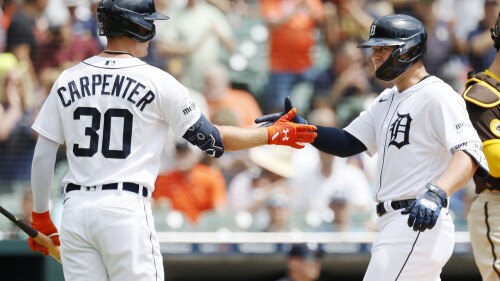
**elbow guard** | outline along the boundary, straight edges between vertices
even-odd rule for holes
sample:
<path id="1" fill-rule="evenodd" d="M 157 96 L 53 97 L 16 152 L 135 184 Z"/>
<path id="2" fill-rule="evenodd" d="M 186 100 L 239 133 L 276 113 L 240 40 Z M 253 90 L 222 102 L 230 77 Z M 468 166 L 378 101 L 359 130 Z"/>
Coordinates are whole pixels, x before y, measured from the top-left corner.
<path id="1" fill-rule="evenodd" d="M 192 144 L 197 146 L 204 152 L 209 155 L 213 157 L 218 158 L 224 153 L 224 146 L 222 141 L 218 129 L 203 115 L 201 115 L 197 122 L 193 126 L 189 127 L 183 137 L 187 140 Z"/>

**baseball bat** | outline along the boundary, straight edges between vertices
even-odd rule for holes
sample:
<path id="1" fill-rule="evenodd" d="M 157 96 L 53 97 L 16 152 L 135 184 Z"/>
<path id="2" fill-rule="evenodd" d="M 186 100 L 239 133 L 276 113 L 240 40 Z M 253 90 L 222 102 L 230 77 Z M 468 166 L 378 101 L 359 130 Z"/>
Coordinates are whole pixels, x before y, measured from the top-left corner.
<path id="1" fill-rule="evenodd" d="M 60 250 L 59 246 L 56 245 L 53 240 L 46 235 L 38 231 L 29 225 L 22 221 L 17 217 L 5 209 L 0 205 L 0 213 L 6 217 L 15 224 L 29 236 L 35 240 L 39 244 L 47 248 L 51 256 L 61 264 Z"/>

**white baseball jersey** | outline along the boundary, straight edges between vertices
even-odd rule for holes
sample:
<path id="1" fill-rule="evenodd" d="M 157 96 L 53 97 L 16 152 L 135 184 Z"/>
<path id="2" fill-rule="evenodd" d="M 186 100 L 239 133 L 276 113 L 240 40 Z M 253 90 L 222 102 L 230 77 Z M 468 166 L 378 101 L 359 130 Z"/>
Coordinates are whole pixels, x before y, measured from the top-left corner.
<path id="1" fill-rule="evenodd" d="M 376 98 L 366 111 L 362 112 L 363 113 L 344 129 L 361 141 L 367 148 L 368 153 L 372 155 L 378 152 L 378 172 L 373 196 L 376 201 L 396 200 L 416 198 L 426 191 L 425 185 L 430 182 L 434 182 L 440 177 L 447 167 L 455 150 L 465 149 L 473 151 L 479 155 L 478 160 L 484 159 L 481 150 L 482 144 L 470 121 L 463 99 L 452 88 L 437 77 L 432 76 L 423 80 L 400 93 L 396 87 L 387 89 Z"/>
<path id="2" fill-rule="evenodd" d="M 119 182 L 132 182 L 146 186 L 152 193 L 158 171 L 161 152 L 169 126 L 177 136 L 182 136 L 200 117 L 200 110 L 189 97 L 187 89 L 167 73 L 135 58 L 105 58 L 96 56 L 88 59 L 63 72 L 53 87 L 32 128 L 48 139 L 66 145 L 66 153 L 69 166 L 69 171 L 62 181 L 63 187 L 68 183 L 90 186 Z"/>

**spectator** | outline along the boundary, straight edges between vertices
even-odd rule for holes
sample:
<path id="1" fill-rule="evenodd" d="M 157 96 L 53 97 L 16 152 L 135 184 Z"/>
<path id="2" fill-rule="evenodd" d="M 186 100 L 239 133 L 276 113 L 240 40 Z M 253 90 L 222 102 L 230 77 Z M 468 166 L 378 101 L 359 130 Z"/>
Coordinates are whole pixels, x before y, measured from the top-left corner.
<path id="1" fill-rule="evenodd" d="M 314 91 L 313 108 L 322 107 L 330 107 L 336 110 L 339 124 L 344 124 L 354 116 L 357 116 L 364 108 L 365 101 L 370 97 L 374 95 L 371 86 L 368 73 L 365 69 L 365 64 L 366 60 L 364 54 L 354 41 L 349 40 L 339 44 L 332 52 L 333 61 L 330 68 L 324 71 L 315 83 Z"/>
<path id="2" fill-rule="evenodd" d="M 454 34 L 465 43 L 468 35 L 476 26 L 479 21 L 484 17 L 484 6 L 482 5 L 485 0 L 476 1 L 464 0 L 437 0 L 437 4 L 436 9 L 437 9 L 436 16 L 442 20 L 450 22 L 454 27 Z"/>
<path id="3" fill-rule="evenodd" d="M 37 57 L 35 63 L 37 70 L 41 73 L 47 70 L 56 69 L 61 69 L 61 70 L 74 65 L 89 57 L 96 55 L 100 52 L 100 48 L 96 41 L 89 36 L 83 36 L 73 33 L 71 23 L 67 21 L 65 22 L 53 22 L 49 28 L 48 40 L 39 45 Z"/>
<path id="4" fill-rule="evenodd" d="M 18 62 L 14 55 L 7 53 L 0 53 L 0 61 L 2 61 L 0 73 L 0 83 L 2 87 L 0 93 L 0 99 L 1 103 L 0 110 L 0 141 L 5 141 L 10 135 L 12 131 L 21 118 L 22 116 L 22 104 L 20 96 L 17 93 L 17 84 L 13 83 L 12 78 L 8 77 L 14 74 L 14 69 L 18 66 Z"/>
<path id="5" fill-rule="evenodd" d="M 260 107 L 255 98 L 247 91 L 231 88 L 227 70 L 224 65 L 217 63 L 207 68 L 203 77 L 204 84 L 203 93 L 208 102 L 209 110 L 209 117 L 213 123 L 224 125 L 233 125 L 243 127 L 251 127 L 255 126 L 254 120 L 262 115 Z M 228 117 L 220 118 L 225 114 L 229 115 Z"/>
<path id="6" fill-rule="evenodd" d="M 179 211 L 185 214 L 193 224 L 197 223 L 202 213 L 209 210 L 220 211 L 224 211 L 226 204 L 226 185 L 223 176 L 221 172 L 203 164 L 199 163 L 202 155 L 196 148 L 184 140 L 179 140 L 176 144 L 176 157 L 177 169 L 158 175 L 155 185 L 155 190 L 152 195 L 154 200 L 158 203 L 165 199 L 169 200 L 172 209 Z"/>
<path id="7" fill-rule="evenodd" d="M 294 180 L 292 183 L 294 190 L 291 202 L 294 213 L 300 212 L 304 213 L 311 211 L 320 214 L 324 213 L 328 207 L 328 199 L 326 195 L 325 185 L 320 184 L 325 177 L 322 173 L 330 174 L 332 168 L 333 160 L 331 157 L 328 161 L 322 162 L 327 158 L 321 158 L 319 153 L 313 146 L 307 146 L 303 149 L 295 152 L 292 159 L 294 170 L 296 171 Z M 335 112 L 330 108 L 325 107 L 312 110 L 309 114 L 308 118 L 309 122 L 316 122 L 319 126 L 333 125 L 337 124 Z"/>
<path id="8" fill-rule="evenodd" d="M 325 39 L 329 48 L 333 50 L 340 44 L 345 41 L 351 41 L 358 42 L 362 40 L 369 29 L 372 21 L 376 17 L 392 13 L 391 5 L 386 5 L 383 7 L 379 4 L 380 7 L 372 10 L 378 14 L 370 14 L 365 9 L 363 1 L 357 0 L 332 0 L 325 3 L 326 21 Z M 372 8 L 375 6 L 371 5 Z"/>
<path id="9" fill-rule="evenodd" d="M 15 183 L 19 181 L 29 181 L 31 176 L 31 163 L 35 142 L 34 136 L 30 127 L 34 118 L 33 113 L 34 93 L 32 81 L 30 81 L 26 64 L 18 63 L 12 54 L 4 53 L 0 55 L 0 61 L 2 61 L 2 70 L 0 76 L 0 180 L 6 182 L 11 189 Z"/>
<path id="10" fill-rule="evenodd" d="M 324 254 L 321 245 L 309 243 L 302 243 L 298 244 L 292 244 L 292 245 L 287 255 L 286 270 L 286 276 L 277 280 L 278 281 L 310 281 L 319 280 L 321 274 L 322 264 L 322 259 Z"/>
<path id="11" fill-rule="evenodd" d="M 413 6 L 414 2 L 417 2 L 414 0 L 387 0 L 393 5 L 394 11 L 394 13 L 399 14 L 406 14 L 415 17 Z M 427 0 L 422 0 L 425 1 Z"/>
<path id="12" fill-rule="evenodd" d="M 188 86 L 200 91 L 202 86 L 202 76 L 207 67 L 219 61 L 221 56 L 227 53 L 232 53 L 235 48 L 235 41 L 232 28 L 229 24 L 224 14 L 217 8 L 203 0 L 187 0 L 186 6 L 178 10 L 171 11 L 169 15 L 170 19 L 163 29 L 158 29 L 158 38 L 156 44 L 158 54 L 162 56 L 167 56 L 179 57 L 183 59 L 184 76 L 182 82 Z"/>
<path id="13" fill-rule="evenodd" d="M 270 218 L 267 207 L 267 203 L 272 203 L 269 199 L 276 195 L 281 198 L 285 197 L 289 199 L 293 190 L 291 186 L 291 181 L 294 174 L 294 169 L 291 162 L 293 151 L 288 148 L 277 147 L 269 146 L 271 147 L 255 148 L 249 150 L 249 157 L 253 166 L 235 175 L 228 186 L 229 204 L 231 211 L 246 211 L 252 214 L 254 219 L 254 229 L 263 230 L 267 228 Z"/>
<path id="14" fill-rule="evenodd" d="M 372 212 L 371 197 L 371 187 L 368 178 L 363 169 L 353 163 L 357 156 L 344 159 L 316 150 L 311 145 L 294 153 L 296 175 L 293 184 L 294 190 L 292 200 L 294 213 L 307 212 L 320 218 L 327 217 L 330 213 L 333 221 L 327 221 L 324 225 L 313 226 L 316 230 L 343 231 L 357 229 L 364 229 L 364 223 Z M 320 108 L 312 111 L 308 118 L 309 122 L 322 126 L 336 126 L 336 120 L 334 111 L 328 108 Z M 361 216 L 365 218 L 360 225 L 352 225 L 352 219 Z"/>
<path id="15" fill-rule="evenodd" d="M 490 28 L 495 25 L 500 9 L 500 0 L 485 0 L 484 7 L 484 16 L 480 22 L 479 22 L 474 30 L 469 33 L 467 41 L 468 43 L 468 55 L 469 63 L 473 71 L 478 72 L 488 68 L 492 63 L 497 53 L 492 42 L 491 37 Z"/>
<path id="16" fill-rule="evenodd" d="M 321 0 L 264 0 L 260 2 L 261 13 L 269 31 L 268 55 L 270 75 L 268 85 L 268 91 L 265 98 L 265 106 L 264 111 L 269 112 L 273 112 L 280 111 L 283 99 L 291 94 L 293 87 L 298 83 L 304 81 L 313 82 L 315 74 L 314 64 L 311 54 L 312 49 L 316 44 L 314 35 L 317 28 L 324 24 L 325 16 Z"/>
<path id="17" fill-rule="evenodd" d="M 0 3 L 0 52 L 5 52 L 6 50 L 6 33 L 10 24 L 12 17 L 16 10 L 18 5 L 15 0 L 2 0 Z"/>
<path id="18" fill-rule="evenodd" d="M 266 202 L 266 206 L 267 214 L 269 218 L 267 225 L 263 231 L 268 232 L 289 232 L 294 230 L 291 224 L 291 216 L 290 199 L 287 195 L 279 193 L 270 195 Z"/>
<path id="19" fill-rule="evenodd" d="M 85 40 L 90 38 L 94 40 L 98 45 L 101 50 L 104 46 L 99 37 L 97 31 L 98 31 L 96 15 L 97 10 L 98 0 L 64 0 L 69 14 L 69 19 L 72 27 L 72 31 L 73 35 L 77 36 Z M 85 12 L 78 12 L 83 11 Z"/>
<path id="20" fill-rule="evenodd" d="M 333 170 L 323 182 L 326 187 L 327 197 L 329 201 L 328 207 L 333 211 L 332 230 L 341 231 L 366 230 L 371 222 L 371 216 L 374 212 L 371 203 L 371 199 L 370 195 L 372 191 L 371 185 L 365 172 L 359 167 L 352 163 L 356 161 L 357 156 L 348 157 L 344 163 L 341 158 L 335 158 L 333 162 Z M 324 154 L 322 157 L 326 157 Z"/>
<path id="21" fill-rule="evenodd" d="M 14 54 L 19 61 L 27 63 L 30 67 L 30 74 L 35 80 L 36 76 L 33 64 L 37 53 L 37 49 L 40 42 L 36 35 L 40 32 L 40 28 L 37 25 L 38 20 L 40 19 L 48 4 L 48 0 L 25 0 L 19 5 L 11 19 L 7 32 L 6 47 L 6 51 Z"/>
<path id="22" fill-rule="evenodd" d="M 427 32 L 427 51 L 423 61 L 429 73 L 439 77 L 452 86 L 456 91 L 462 87 L 467 71 L 466 66 L 462 61 L 460 56 L 463 51 L 462 41 L 457 37 L 453 21 L 447 18 L 440 18 L 437 11 L 438 3 L 434 0 L 427 0 L 423 1 L 414 1 L 413 8 L 416 18 L 422 21 Z"/>

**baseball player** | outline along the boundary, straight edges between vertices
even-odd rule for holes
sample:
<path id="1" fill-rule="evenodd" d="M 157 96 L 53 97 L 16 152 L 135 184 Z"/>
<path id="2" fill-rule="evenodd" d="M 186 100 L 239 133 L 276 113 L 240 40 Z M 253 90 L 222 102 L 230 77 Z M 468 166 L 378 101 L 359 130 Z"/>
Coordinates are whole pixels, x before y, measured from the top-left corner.
<path id="1" fill-rule="evenodd" d="M 159 167 L 159 157 L 169 127 L 179 137 L 183 137 L 211 156 L 219 157 L 226 151 L 245 149 L 266 144 L 286 145 L 301 149 L 304 143 L 311 143 L 316 135 L 314 126 L 288 122 L 297 113 L 295 108 L 269 128 L 243 128 L 213 125 L 200 111 L 199 107 L 188 95 L 188 90 L 168 74 L 147 64 L 139 59 L 147 54 L 148 43 L 155 35 L 154 20 L 168 20 L 167 16 L 156 12 L 153 0 L 100 0 L 97 10 L 97 18 L 100 36 L 107 36 L 107 45 L 102 54 L 90 58 L 64 71 L 54 84 L 33 126 L 39 135 L 34 154 L 32 174 L 32 189 L 34 197 L 33 227 L 52 238 L 60 246 L 65 280 L 157 281 L 164 280 L 163 263 L 150 206 L 150 200 Z M 64 209 L 62 217 L 60 241 L 58 231 L 50 219 L 49 208 L 49 188 L 51 184 L 57 148 L 64 143 L 69 170 L 61 182 L 64 187 Z M 46 248 L 29 239 L 30 249 L 48 253 Z"/>
<path id="2" fill-rule="evenodd" d="M 439 281 L 442 268 L 451 256 L 454 245 L 454 225 L 448 210 L 448 197 L 465 185 L 475 173 L 481 176 L 487 175 L 488 168 L 482 149 L 481 142 L 469 119 L 463 99 L 448 85 L 438 78 L 428 74 L 422 62 L 426 49 L 426 32 L 421 22 L 411 16 L 396 14 L 377 18 L 371 25 L 369 39 L 357 47 L 372 49 L 371 59 L 378 79 L 394 82 L 395 86 L 382 92 L 371 105 L 344 129 L 318 126 L 316 139 L 312 144 L 322 151 L 344 157 L 357 154 L 365 151 L 371 155 L 378 154 L 378 174 L 373 193 L 378 216 L 377 225 L 381 235 L 373 243 L 372 256 L 363 281 L 393 280 L 404 281 Z M 278 115 L 259 118 L 256 122 L 274 120 Z M 292 104 L 286 101 L 286 108 Z M 306 122 L 296 116 L 299 122 Z"/>
<path id="3" fill-rule="evenodd" d="M 486 178 L 474 177 L 478 196 L 471 205 L 468 217 L 468 226 L 475 260 L 484 281 L 500 281 L 500 53 L 500 13 L 496 23 L 491 30 L 491 34 L 497 54 L 489 69 L 479 73 L 470 73 L 463 96 L 466 102 L 467 109 L 474 127 L 477 131 L 483 143 L 483 150 L 490 168 L 490 175 Z"/>

